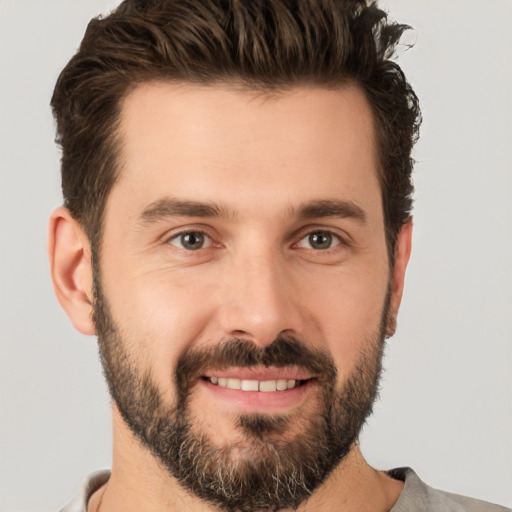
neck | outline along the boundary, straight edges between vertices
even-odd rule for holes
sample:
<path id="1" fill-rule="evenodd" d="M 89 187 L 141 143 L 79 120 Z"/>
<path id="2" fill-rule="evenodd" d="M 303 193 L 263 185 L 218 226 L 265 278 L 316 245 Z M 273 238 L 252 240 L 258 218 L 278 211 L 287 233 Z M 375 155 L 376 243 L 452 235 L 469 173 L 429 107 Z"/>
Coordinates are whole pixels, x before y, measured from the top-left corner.
<path id="1" fill-rule="evenodd" d="M 170 476 L 150 452 L 135 438 L 114 410 L 114 445 L 112 473 L 109 483 L 95 494 L 89 504 L 89 512 L 114 512 L 120 510 L 127 512 L 150 510 L 154 512 L 170 512 L 186 510 L 192 512 L 218 512 L 217 508 L 192 495 Z M 356 443 L 342 462 L 308 500 L 298 508 L 298 512 L 313 512 L 329 510 L 340 510 L 341 504 L 343 512 L 382 512 L 389 511 L 398 497 L 403 487 L 403 483 L 392 479 L 384 473 L 375 470 L 367 464 Z"/>

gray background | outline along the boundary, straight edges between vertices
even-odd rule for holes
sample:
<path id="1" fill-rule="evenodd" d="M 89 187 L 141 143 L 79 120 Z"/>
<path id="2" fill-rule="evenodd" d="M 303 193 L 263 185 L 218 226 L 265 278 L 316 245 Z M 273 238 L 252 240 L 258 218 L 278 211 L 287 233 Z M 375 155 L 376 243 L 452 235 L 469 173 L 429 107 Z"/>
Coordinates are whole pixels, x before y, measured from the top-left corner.
<path id="1" fill-rule="evenodd" d="M 389 341 L 381 399 L 362 438 L 363 452 L 376 468 L 410 465 L 432 485 L 512 506 L 512 200 L 512 100 L 512 2 L 505 0 L 388 0 L 392 17 L 416 27 L 416 47 L 399 58 L 422 101 L 425 121 L 417 150 L 415 234 L 413 251 L 397 335 Z M 112 7 L 115 2 L 102 0 L 0 0 L 1 173 L 0 178 L 0 392 L 0 510 L 6 512 L 35 512 L 56 510 L 68 499 L 86 473 L 109 465 L 111 449 L 109 403 L 96 354 L 95 340 L 76 333 L 54 297 L 48 271 L 45 243 L 47 216 L 60 203 L 58 153 L 53 143 L 53 123 L 48 105 L 57 74 L 76 49 L 89 18 Z"/>

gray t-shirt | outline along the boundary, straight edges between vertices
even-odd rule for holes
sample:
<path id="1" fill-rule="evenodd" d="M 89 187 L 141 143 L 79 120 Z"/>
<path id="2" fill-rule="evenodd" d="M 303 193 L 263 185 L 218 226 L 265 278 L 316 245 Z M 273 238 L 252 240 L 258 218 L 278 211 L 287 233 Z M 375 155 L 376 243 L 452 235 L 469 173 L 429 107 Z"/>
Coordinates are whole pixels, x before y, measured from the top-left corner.
<path id="1" fill-rule="evenodd" d="M 387 473 L 394 478 L 405 482 L 404 488 L 397 501 L 389 512 L 512 512 L 512 509 L 506 508 L 479 500 L 450 493 L 434 489 L 423 483 L 411 468 L 399 468 L 391 470 Z M 87 504 L 92 494 L 109 480 L 110 471 L 106 470 L 93 473 L 84 481 L 76 497 L 59 512 L 87 512 Z"/>
<path id="2" fill-rule="evenodd" d="M 387 473 L 394 478 L 405 482 L 404 488 L 398 499 L 392 508 L 390 512 L 503 512 L 511 512 L 512 510 L 504 507 L 479 500 L 435 489 L 423 483 L 413 470 L 409 468 L 397 468 Z"/>

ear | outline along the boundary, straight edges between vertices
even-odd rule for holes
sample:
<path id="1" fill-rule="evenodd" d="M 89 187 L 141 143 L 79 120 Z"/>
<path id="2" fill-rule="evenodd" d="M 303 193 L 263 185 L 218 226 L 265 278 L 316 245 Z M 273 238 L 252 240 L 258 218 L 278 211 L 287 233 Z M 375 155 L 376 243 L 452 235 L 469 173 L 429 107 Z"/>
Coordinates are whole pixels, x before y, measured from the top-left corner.
<path id="1" fill-rule="evenodd" d="M 393 272 L 390 284 L 391 288 L 390 292 L 391 294 L 386 330 L 386 336 L 389 337 L 395 333 L 398 313 L 403 293 L 405 275 L 411 252 L 412 234 L 412 220 L 410 217 L 407 222 L 402 226 L 398 234 L 395 246 L 395 258 L 393 268 Z"/>
<path id="2" fill-rule="evenodd" d="M 76 329 L 83 334 L 92 335 L 96 333 L 92 318 L 93 306 L 91 252 L 88 238 L 78 222 L 74 219 L 66 208 L 60 207 L 53 212 L 49 220 L 48 247 L 51 275 L 56 295 L 60 303 Z"/>

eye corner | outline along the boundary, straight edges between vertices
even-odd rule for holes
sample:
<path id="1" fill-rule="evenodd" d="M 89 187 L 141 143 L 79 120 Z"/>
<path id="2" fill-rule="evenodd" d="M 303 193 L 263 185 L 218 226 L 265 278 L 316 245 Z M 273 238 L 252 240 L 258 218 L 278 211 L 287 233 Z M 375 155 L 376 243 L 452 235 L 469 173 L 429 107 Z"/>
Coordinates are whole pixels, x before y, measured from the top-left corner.
<path id="1" fill-rule="evenodd" d="M 344 239 L 338 234 L 329 229 L 319 228 L 311 229 L 306 232 L 301 234 L 299 239 L 295 244 L 295 246 L 301 249 L 311 250 L 320 253 L 335 249 L 339 246 L 346 245 Z"/>
<path id="2" fill-rule="evenodd" d="M 202 230 L 198 229 L 189 229 L 187 230 L 183 230 L 166 237 L 165 242 L 167 244 L 187 252 L 197 252 L 203 249 L 207 249 L 215 245 L 211 236 Z"/>

